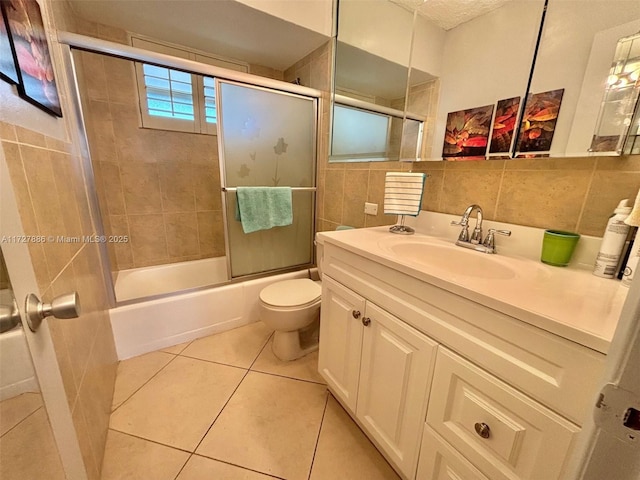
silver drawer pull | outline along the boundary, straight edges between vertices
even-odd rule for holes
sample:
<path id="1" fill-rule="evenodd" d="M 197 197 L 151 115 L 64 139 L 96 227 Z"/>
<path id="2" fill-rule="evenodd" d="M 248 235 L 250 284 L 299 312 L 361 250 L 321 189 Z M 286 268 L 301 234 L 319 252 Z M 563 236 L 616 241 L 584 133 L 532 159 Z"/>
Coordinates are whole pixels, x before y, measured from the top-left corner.
<path id="1" fill-rule="evenodd" d="M 352 312 L 352 316 L 356 319 L 360 318 L 361 314 L 361 312 L 356 310 L 353 310 Z"/>
<path id="2" fill-rule="evenodd" d="M 477 434 L 481 437 L 485 439 L 489 438 L 491 433 L 490 431 L 490 427 L 485 423 L 475 423 L 474 427 Z"/>

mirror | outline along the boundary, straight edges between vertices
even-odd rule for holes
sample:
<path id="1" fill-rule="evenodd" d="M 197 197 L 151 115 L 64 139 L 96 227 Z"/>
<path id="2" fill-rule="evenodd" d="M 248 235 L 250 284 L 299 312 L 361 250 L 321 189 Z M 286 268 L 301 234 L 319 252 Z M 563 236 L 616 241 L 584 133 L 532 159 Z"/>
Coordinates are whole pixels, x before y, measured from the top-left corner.
<path id="1" fill-rule="evenodd" d="M 454 19 L 465 23 L 447 24 L 450 16 L 436 4 L 425 3 L 418 12 L 432 25 L 437 21 L 445 29 L 438 78 L 439 88 L 439 100 L 437 109 L 433 115 L 434 120 L 432 140 L 426 139 L 425 159 L 467 160 L 482 159 L 486 156 L 502 158 L 509 156 L 514 134 L 518 109 L 526 91 L 544 4 L 543 0 L 513 0 L 505 2 L 495 2 L 491 11 L 478 10 L 471 18 Z M 416 36 L 414 51 L 427 43 L 429 39 Z M 415 54 L 412 61 L 419 61 Z"/>
<path id="2" fill-rule="evenodd" d="M 534 95 L 563 90 L 551 143 L 546 153 L 551 157 L 570 156 L 585 156 L 591 152 L 621 154 L 624 137 L 629 126 L 635 103 L 627 94 L 632 88 L 609 88 L 607 81 L 610 75 L 615 73 L 615 63 L 621 61 L 629 66 L 635 58 L 640 57 L 640 45 L 634 41 L 621 46 L 624 51 L 616 52 L 619 41 L 640 31 L 640 2 L 620 0 L 549 0 L 543 32 L 529 91 Z"/>
<path id="3" fill-rule="evenodd" d="M 404 83 L 407 57 L 402 54 L 407 38 L 387 26 L 380 26 L 383 11 L 388 18 L 393 11 L 401 18 L 403 7 L 385 0 L 361 2 L 340 0 L 335 77 L 335 92 L 353 97 L 362 91 L 361 100 L 403 109 L 403 116 L 419 119 L 413 126 L 406 120 L 401 134 L 398 126 L 387 131 L 397 133 L 388 143 L 400 147 L 383 159 L 454 160 L 540 156 L 551 157 L 630 153 L 640 151 L 639 141 L 633 143 L 639 131 L 638 116 L 632 118 L 637 102 L 638 87 L 636 79 L 625 86 L 606 84 L 616 67 L 629 70 L 640 55 L 638 43 L 628 39 L 640 31 L 640 3 L 626 0 L 549 0 L 534 69 L 532 66 L 545 0 L 496 1 L 488 10 L 469 11 L 469 17 L 461 17 L 456 2 L 427 2 L 417 7 L 409 0 L 398 0 L 405 8 L 406 26 L 410 12 L 416 9 L 417 15 L 413 24 L 413 45 L 409 59 L 408 82 Z M 381 47 L 392 43 L 396 56 L 392 59 Z M 396 85 L 395 92 L 382 92 L 392 85 Z M 616 50 L 618 42 L 625 39 L 627 43 Z M 399 124 L 401 114 L 396 112 L 395 123 Z M 632 136 L 624 148 L 627 132 Z M 407 141 L 417 135 L 421 137 L 419 141 Z M 337 154 L 331 161 L 343 161 Z"/>
<path id="4" fill-rule="evenodd" d="M 605 90 L 590 150 L 592 152 L 621 151 L 626 154 L 636 154 L 640 153 L 639 129 L 640 117 L 636 107 L 640 92 L 640 38 L 640 32 L 631 36 L 623 38 L 617 41 L 616 51 L 605 86 Z"/>
<path id="5" fill-rule="evenodd" d="M 397 109 L 403 109 L 404 124 L 401 133 L 397 134 L 401 139 L 398 155 L 400 159 L 412 161 L 448 159 L 452 160 L 485 158 L 485 152 L 491 151 L 491 156 L 509 156 L 520 101 L 525 95 L 545 0 L 495 0 L 488 8 L 486 2 L 462 5 L 457 2 L 368 1 L 340 0 L 338 8 L 338 28 L 335 73 L 335 92 L 377 104 L 384 103 Z M 500 111 L 500 131 L 493 148 L 489 148 L 493 114 L 496 109 Z M 406 30 L 413 11 L 417 12 L 411 28 L 412 40 Z M 392 85 L 397 85 L 393 91 L 382 91 Z M 330 161 L 345 161 L 335 156 Z M 334 134 L 340 126 L 334 123 Z M 398 144 L 392 137 L 389 144 Z M 450 115 L 449 128 L 447 132 L 447 120 Z"/>
<path id="6" fill-rule="evenodd" d="M 338 4 L 337 22 L 338 26 L 335 59 L 335 73 L 332 139 L 329 162 L 387 161 L 400 159 L 403 130 L 403 124 L 413 25 L 413 12 L 386 0 L 340 0 Z"/>

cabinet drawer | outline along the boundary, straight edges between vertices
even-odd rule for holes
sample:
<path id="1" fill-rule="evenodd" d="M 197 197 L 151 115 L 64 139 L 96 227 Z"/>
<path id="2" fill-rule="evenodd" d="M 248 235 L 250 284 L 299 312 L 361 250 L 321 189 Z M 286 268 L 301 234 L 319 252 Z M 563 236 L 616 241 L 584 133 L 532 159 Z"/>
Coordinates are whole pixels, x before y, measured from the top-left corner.
<path id="1" fill-rule="evenodd" d="M 512 479 L 549 480 L 562 478 L 566 457 L 579 430 L 576 426 L 473 364 L 444 348 L 440 348 L 437 355 L 432 391 L 427 416 L 427 424 L 492 480 Z"/>
<path id="2" fill-rule="evenodd" d="M 416 480 L 488 480 L 488 478 L 484 475 L 469 462 L 458 452 L 445 442 L 426 424 L 423 433 L 419 462 Z"/>

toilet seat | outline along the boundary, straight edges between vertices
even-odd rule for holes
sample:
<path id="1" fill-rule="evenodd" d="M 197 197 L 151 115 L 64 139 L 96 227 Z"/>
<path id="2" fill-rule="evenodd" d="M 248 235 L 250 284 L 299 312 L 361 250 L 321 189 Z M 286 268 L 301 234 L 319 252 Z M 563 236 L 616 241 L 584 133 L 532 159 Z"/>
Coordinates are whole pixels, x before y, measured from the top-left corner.
<path id="1" fill-rule="evenodd" d="M 308 279 L 295 279 L 276 282 L 262 289 L 259 295 L 260 301 L 267 306 L 282 308 L 292 307 L 299 308 L 311 305 L 320 301 L 321 293 L 322 289 L 318 282 Z"/>

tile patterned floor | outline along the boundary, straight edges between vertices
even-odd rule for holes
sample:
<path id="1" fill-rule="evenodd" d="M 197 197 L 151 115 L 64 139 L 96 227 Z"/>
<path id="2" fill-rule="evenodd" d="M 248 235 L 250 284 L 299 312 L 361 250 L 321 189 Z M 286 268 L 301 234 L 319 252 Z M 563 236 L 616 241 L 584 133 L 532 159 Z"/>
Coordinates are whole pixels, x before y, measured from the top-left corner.
<path id="1" fill-rule="evenodd" d="M 102 480 L 131 479 L 176 480 L 266 480 L 276 478 L 291 480 L 359 479 L 374 480 L 398 480 L 397 475 L 328 391 L 317 371 L 317 352 L 293 362 L 281 362 L 271 352 L 272 332 L 259 322 L 247 326 L 124 361 L 119 366 L 102 476 Z"/>
<path id="2" fill-rule="evenodd" d="M 40 394 L 28 392 L 0 402 L 0 479 L 37 479 L 64 480 L 65 476 L 54 439 Z M 38 461 L 34 463 L 31 449 L 37 446 L 38 454 Z"/>

